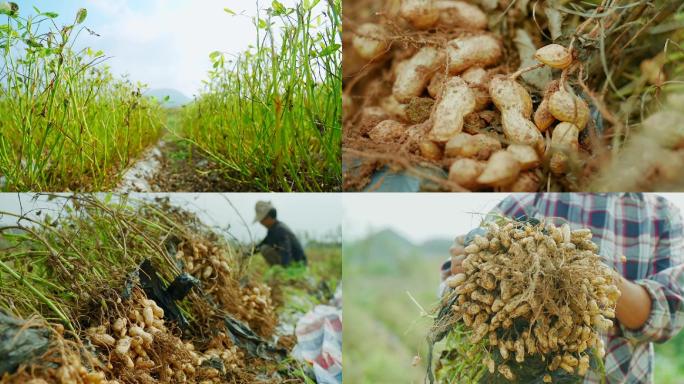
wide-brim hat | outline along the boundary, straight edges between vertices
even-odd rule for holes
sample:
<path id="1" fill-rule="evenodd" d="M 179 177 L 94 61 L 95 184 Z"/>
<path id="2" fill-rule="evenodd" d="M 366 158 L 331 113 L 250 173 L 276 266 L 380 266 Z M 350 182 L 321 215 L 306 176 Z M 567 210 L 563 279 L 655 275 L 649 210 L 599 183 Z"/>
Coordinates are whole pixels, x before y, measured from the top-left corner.
<path id="1" fill-rule="evenodd" d="M 268 201 L 258 201 L 255 205 L 255 217 L 253 222 L 255 223 L 260 221 L 264 219 L 267 215 L 272 208 L 273 210 L 273 205 Z"/>

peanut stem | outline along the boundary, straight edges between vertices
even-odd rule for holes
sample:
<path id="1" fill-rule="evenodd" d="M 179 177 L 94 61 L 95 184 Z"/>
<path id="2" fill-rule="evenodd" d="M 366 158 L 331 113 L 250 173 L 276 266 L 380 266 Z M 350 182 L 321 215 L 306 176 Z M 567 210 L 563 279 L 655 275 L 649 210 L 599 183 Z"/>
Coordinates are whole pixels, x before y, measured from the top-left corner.
<path id="1" fill-rule="evenodd" d="M 515 72 L 509 76 L 509 79 L 514 80 L 522 74 L 533 70 L 536 69 L 543 67 L 544 65 L 543 63 L 539 63 L 525 68 L 522 68 Z"/>

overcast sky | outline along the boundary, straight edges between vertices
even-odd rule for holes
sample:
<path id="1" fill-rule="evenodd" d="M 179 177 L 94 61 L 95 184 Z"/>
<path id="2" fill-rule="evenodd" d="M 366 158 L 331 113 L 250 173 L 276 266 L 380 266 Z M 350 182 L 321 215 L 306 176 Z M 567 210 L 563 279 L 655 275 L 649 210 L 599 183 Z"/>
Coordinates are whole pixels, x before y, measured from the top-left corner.
<path id="1" fill-rule="evenodd" d="M 462 194 L 450 193 L 435 194 L 431 193 L 416 194 L 396 193 L 360 193 L 343 195 L 344 213 L 343 231 L 345 240 L 366 235 L 370 232 L 386 228 L 391 228 L 416 243 L 435 238 L 450 238 L 466 233 L 479 224 L 483 214 L 487 213 L 509 194 L 481 193 Z M 684 194 L 658 193 L 671 201 L 684 211 Z"/>
<path id="2" fill-rule="evenodd" d="M 88 9 L 88 17 L 84 25 L 98 33 L 100 37 L 92 36 L 87 33 L 81 35 L 77 47 L 91 47 L 95 50 L 103 50 L 107 56 L 113 56 L 107 63 L 116 74 L 130 74 L 132 80 L 147 83 L 152 88 L 171 88 L 179 90 L 189 97 L 196 93 L 211 66 L 209 58 L 210 53 L 217 50 L 235 55 L 246 50 L 250 44 L 255 44 L 257 34 L 251 18 L 257 14 L 257 2 L 253 0 L 66 0 L 55 1 L 34 0 L 14 0 L 20 7 L 20 11 L 23 16 L 34 14 L 31 6 L 37 6 L 42 12 L 51 11 L 59 14 L 57 25 L 72 23 L 79 8 Z M 284 5 L 290 7 L 298 2 L 294 0 L 280 0 Z M 271 6 L 271 1 L 259 1 L 262 10 Z M 237 13 L 237 16 L 231 16 L 223 10 L 227 7 Z M 323 9 L 323 1 L 318 8 Z"/>
<path id="3" fill-rule="evenodd" d="M 255 203 L 260 200 L 271 201 L 278 211 L 278 217 L 284 222 L 298 235 L 308 234 L 315 239 L 326 239 L 332 234 L 337 233 L 342 221 L 342 198 L 341 194 L 285 193 L 272 194 L 264 193 L 232 193 L 223 194 L 201 193 L 161 193 L 159 194 L 131 194 L 135 197 L 144 197 L 151 199 L 157 196 L 170 196 L 173 204 L 186 207 L 199 214 L 201 219 L 209 225 L 223 227 L 230 226 L 230 233 L 243 241 L 249 241 L 251 234 L 255 241 L 259 241 L 266 235 L 266 230 L 258 223 L 253 223 Z M 61 208 L 64 200 L 58 199 L 48 203 L 43 197 L 37 202 L 33 201 L 34 194 L 1 193 L 0 198 L 0 211 L 16 213 L 20 212 L 20 197 L 24 212 L 33 209 L 43 209 L 43 213 L 52 211 L 51 217 L 57 217 L 57 209 Z M 15 219 L 7 216 L 0 216 L 0 224 L 5 225 L 15 223 Z M 237 209 L 238 215 L 226 199 L 230 201 Z M 247 222 L 246 227 L 240 219 L 240 215 Z"/>

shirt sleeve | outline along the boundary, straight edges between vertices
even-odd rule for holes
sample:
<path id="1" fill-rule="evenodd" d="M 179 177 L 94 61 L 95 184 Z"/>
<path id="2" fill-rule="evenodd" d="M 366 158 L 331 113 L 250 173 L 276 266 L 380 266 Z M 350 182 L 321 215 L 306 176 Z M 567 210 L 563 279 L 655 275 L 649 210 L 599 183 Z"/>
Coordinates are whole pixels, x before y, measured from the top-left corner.
<path id="1" fill-rule="evenodd" d="M 533 217 L 533 210 L 536 199 L 536 194 L 529 193 L 527 194 L 511 194 L 500 202 L 486 217 L 485 221 L 492 221 L 496 220 L 497 216 L 504 216 L 516 219 L 524 216 L 528 217 Z"/>
<path id="2" fill-rule="evenodd" d="M 654 270 L 652 274 L 646 278 L 634 282 L 645 288 L 651 297 L 652 303 L 650 314 L 645 324 L 640 330 L 632 331 L 622 326 L 623 335 L 627 338 L 639 342 L 664 342 L 675 336 L 684 326 L 684 235 L 682 227 L 682 218 L 677 208 L 671 206 L 670 212 L 664 223 L 664 231 L 660 234 L 653 261 Z"/>

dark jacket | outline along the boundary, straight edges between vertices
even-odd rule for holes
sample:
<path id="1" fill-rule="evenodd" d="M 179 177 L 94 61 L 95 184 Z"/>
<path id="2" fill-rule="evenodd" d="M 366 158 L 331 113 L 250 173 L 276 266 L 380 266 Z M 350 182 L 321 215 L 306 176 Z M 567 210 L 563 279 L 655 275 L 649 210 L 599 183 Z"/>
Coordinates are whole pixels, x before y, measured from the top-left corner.
<path id="1" fill-rule="evenodd" d="M 300 262 L 307 265 L 307 259 L 301 244 L 297 238 L 287 225 L 277 220 L 276 222 L 268 231 L 267 235 L 259 245 L 268 245 L 277 249 L 281 257 L 281 265 L 286 266 L 293 262 Z"/>

